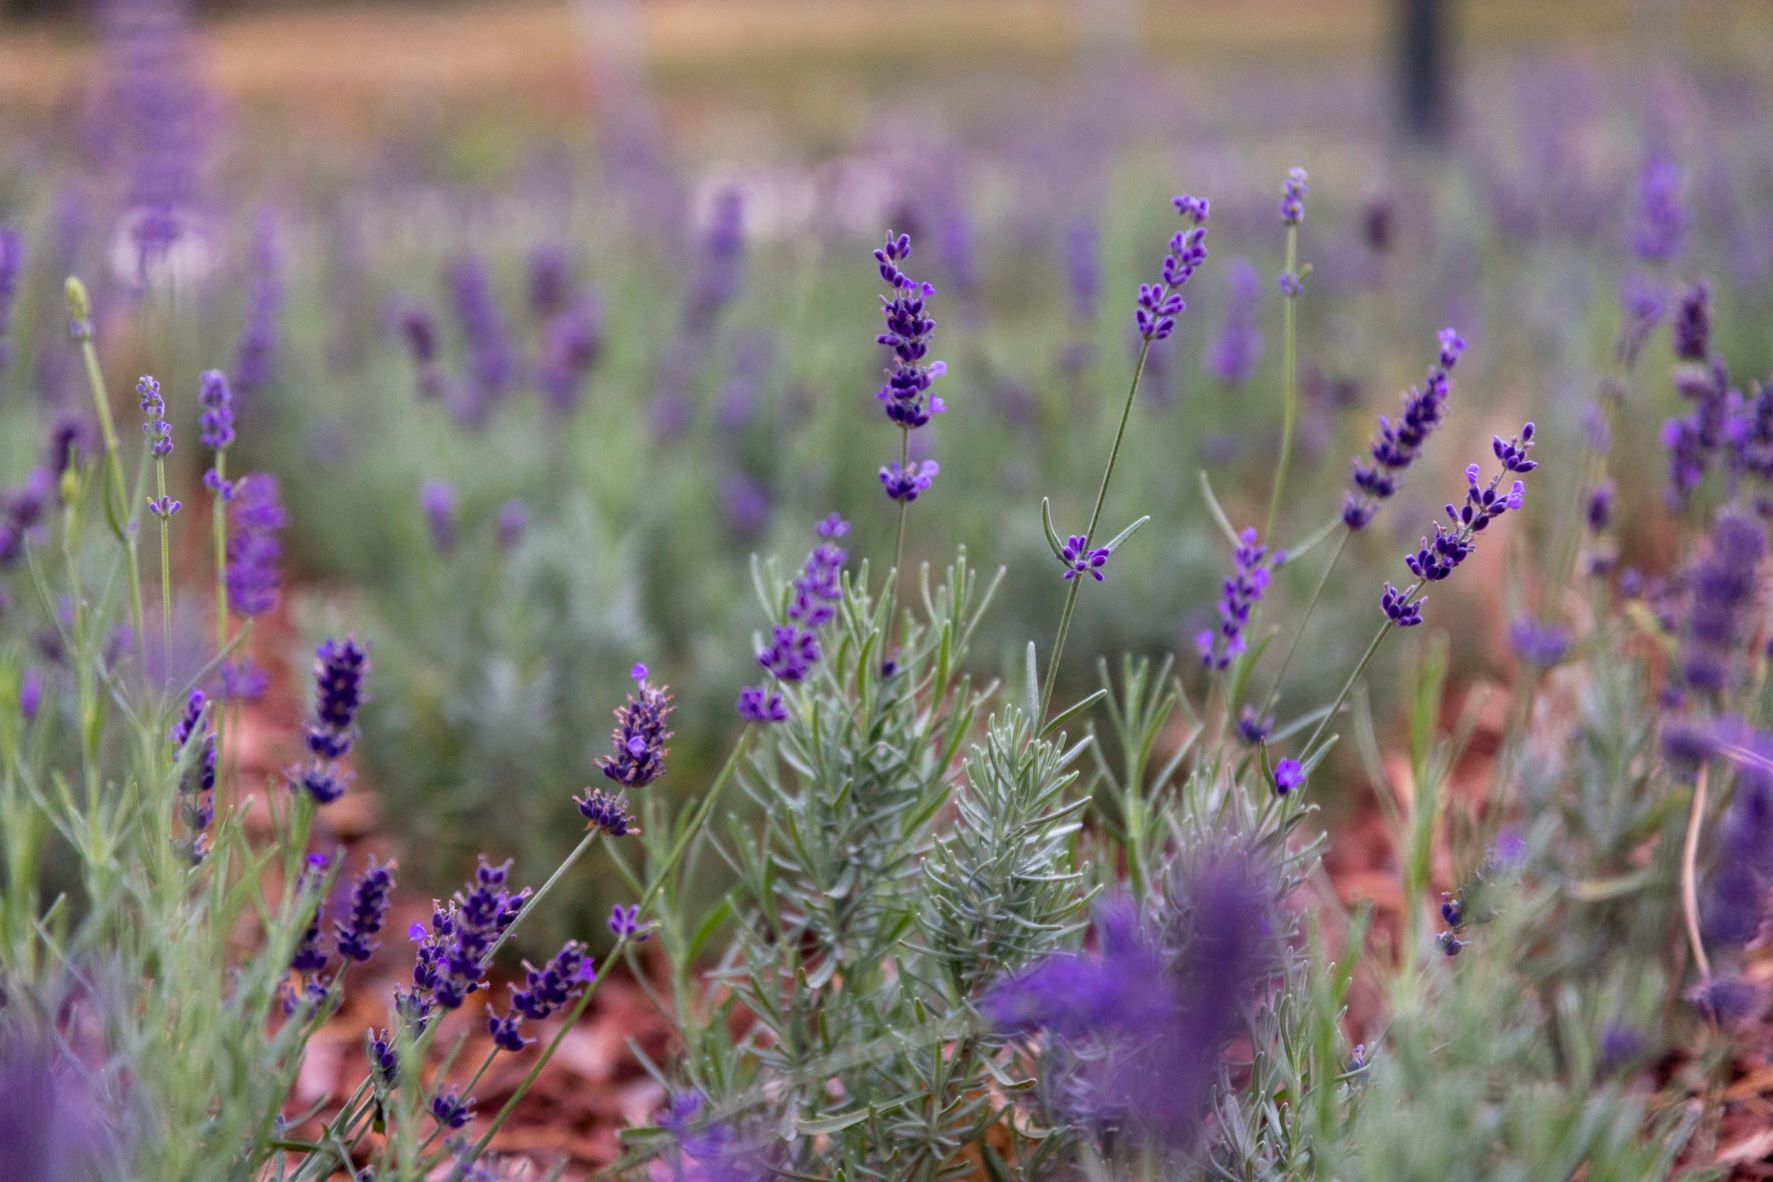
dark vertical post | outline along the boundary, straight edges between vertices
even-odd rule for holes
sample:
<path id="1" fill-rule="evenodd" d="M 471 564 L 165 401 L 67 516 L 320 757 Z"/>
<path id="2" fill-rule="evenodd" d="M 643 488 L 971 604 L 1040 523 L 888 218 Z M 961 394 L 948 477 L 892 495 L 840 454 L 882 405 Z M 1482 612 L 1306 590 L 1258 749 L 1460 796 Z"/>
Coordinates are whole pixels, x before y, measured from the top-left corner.
<path id="1" fill-rule="evenodd" d="M 1444 138 L 1450 122 L 1448 68 L 1448 0 L 1397 0 L 1398 91 L 1401 128 L 1414 140 L 1434 142 Z"/>

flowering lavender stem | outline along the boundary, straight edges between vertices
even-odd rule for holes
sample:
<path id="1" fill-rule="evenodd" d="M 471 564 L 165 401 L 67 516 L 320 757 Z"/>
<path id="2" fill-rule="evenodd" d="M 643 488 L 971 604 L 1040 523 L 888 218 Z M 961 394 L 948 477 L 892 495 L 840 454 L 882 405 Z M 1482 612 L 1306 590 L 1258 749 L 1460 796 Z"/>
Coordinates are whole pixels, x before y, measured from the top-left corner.
<path id="1" fill-rule="evenodd" d="M 1272 539 L 1290 461 L 1296 416 L 1296 294 L 1287 294 L 1283 300 L 1283 370 L 1285 397 L 1281 449 L 1275 472 L 1262 537 Z M 1298 224 L 1290 223 L 1287 228 L 1285 274 L 1292 275 L 1297 273 Z"/>
<path id="2" fill-rule="evenodd" d="M 642 913 L 662 889 L 684 854 L 690 841 L 702 828 L 716 805 L 756 730 L 755 726 L 747 726 L 740 734 L 726 760 L 688 822 L 677 836 L 663 864 L 653 875 L 650 884 L 634 907 Z M 592 978 L 542 1054 L 499 1112 L 488 1125 L 475 1147 L 475 1156 L 482 1152 L 526 1095 L 567 1034 L 574 1026 L 607 976 L 605 971 Z M 611 962 L 621 956 L 630 939 L 629 934 L 620 934 L 606 961 Z M 558 871 L 531 900 L 531 906 L 560 875 Z M 527 911 L 527 906 L 507 931 L 513 929 Z M 451 1173 L 451 1180 L 460 1177 L 458 1170 Z"/>
<path id="3" fill-rule="evenodd" d="M 1143 341 L 1131 380 L 1114 440 L 1084 537 L 1091 538 L 1095 536 L 1137 392 L 1153 341 L 1148 337 Z M 1037 725 L 1044 722 L 1049 709 L 1077 595 L 1083 579 L 1070 580 L 1041 695 L 1039 717 L 1035 720 Z"/>
<path id="4" fill-rule="evenodd" d="M 1705 813 L 1707 796 L 1707 767 L 1701 766 L 1694 784 L 1692 803 L 1683 845 L 1680 877 L 1682 906 L 1688 940 L 1702 982 L 1710 980 L 1710 969 L 1700 932 L 1696 875 L 1696 865 L 1700 827 Z"/>

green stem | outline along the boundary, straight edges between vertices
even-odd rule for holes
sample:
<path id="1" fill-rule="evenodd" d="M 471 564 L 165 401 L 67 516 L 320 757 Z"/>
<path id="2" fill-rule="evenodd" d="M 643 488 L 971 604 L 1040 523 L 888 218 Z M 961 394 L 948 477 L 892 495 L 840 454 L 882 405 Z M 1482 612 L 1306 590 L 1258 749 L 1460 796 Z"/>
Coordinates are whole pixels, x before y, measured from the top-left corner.
<path id="1" fill-rule="evenodd" d="M 1271 541 L 1289 467 L 1296 419 L 1296 294 L 1287 294 L 1283 306 L 1283 369 L 1285 396 L 1283 425 L 1280 452 L 1275 472 L 1263 533 L 1263 539 Z M 1290 224 L 1287 229 L 1285 272 L 1289 275 L 1297 275 L 1297 224 Z"/>
<path id="2" fill-rule="evenodd" d="M 1339 692 L 1303 747 L 1302 754 L 1307 758 L 1331 723 L 1388 634 L 1397 625 L 1389 618 L 1381 626 Z M 1415 589 L 1411 589 L 1410 598 L 1414 599 Z"/>
<path id="3" fill-rule="evenodd" d="M 483 968 L 491 963 L 496 953 L 514 933 L 524 920 L 551 891 L 601 834 L 603 830 L 592 826 L 581 840 L 544 883 L 531 897 L 482 957 L 480 963 Z"/>
<path id="4" fill-rule="evenodd" d="M 1330 560 L 1323 569 L 1317 581 L 1286 648 L 1267 697 L 1267 709 L 1271 709 L 1278 700 L 1282 683 L 1306 628 L 1353 531 L 1344 529 Z"/>
<path id="5" fill-rule="evenodd" d="M 227 562 L 226 554 L 227 536 L 226 504 L 220 490 L 225 486 L 226 454 L 225 449 L 216 451 L 214 467 L 218 485 L 212 492 L 212 526 L 215 578 L 215 619 L 217 654 L 224 653 L 229 645 L 226 584 Z M 219 700 L 214 712 L 218 751 L 226 752 L 224 707 Z"/>
<path id="6" fill-rule="evenodd" d="M 163 515 L 167 504 L 167 494 L 164 457 L 155 457 L 157 491 L 162 510 L 156 514 L 159 520 L 161 606 L 164 666 L 164 673 L 168 686 L 172 684 L 172 668 L 173 664 L 170 580 L 170 547 L 169 543 L 170 521 L 169 516 Z"/>
<path id="7" fill-rule="evenodd" d="M 887 618 L 887 639 L 890 643 L 896 609 L 896 605 L 906 533 L 908 501 L 901 499 L 898 503 L 897 535 L 888 591 L 889 603 Z M 902 428 L 902 441 L 900 467 L 902 473 L 909 462 L 909 428 Z"/>
<path id="8" fill-rule="evenodd" d="M 138 551 L 133 514 L 133 500 L 128 493 L 122 466 L 119 441 L 89 320 L 90 308 L 84 288 L 77 279 L 69 279 L 70 311 L 74 319 L 84 367 L 100 425 L 106 453 L 107 493 L 104 501 L 114 531 L 127 548 L 127 571 L 131 594 L 132 620 L 138 642 L 146 643 Z"/>
<path id="9" fill-rule="evenodd" d="M 1094 538 L 1121 448 L 1135 398 L 1152 344 L 1147 338 L 1142 344 L 1125 400 L 1115 436 L 1085 533 L 1086 540 Z M 1049 709 L 1076 600 L 1082 579 L 1072 579 L 1069 584 L 1040 699 L 1040 718 L 1035 720 L 1037 725 L 1044 720 Z"/>

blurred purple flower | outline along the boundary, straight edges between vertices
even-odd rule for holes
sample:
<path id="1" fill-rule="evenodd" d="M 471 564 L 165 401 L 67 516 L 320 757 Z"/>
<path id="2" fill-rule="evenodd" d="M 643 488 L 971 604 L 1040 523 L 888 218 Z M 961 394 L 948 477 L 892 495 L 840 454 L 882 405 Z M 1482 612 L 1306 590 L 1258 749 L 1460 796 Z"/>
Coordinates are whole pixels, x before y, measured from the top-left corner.
<path id="1" fill-rule="evenodd" d="M 537 379 L 548 407 L 564 418 L 577 408 L 587 376 L 600 354 L 603 336 L 601 307 L 594 296 L 587 293 L 569 304 L 548 321 L 544 330 L 541 356 L 537 368 Z"/>
<path id="2" fill-rule="evenodd" d="M 1758 588 L 1758 568 L 1767 548 L 1766 531 L 1759 521 L 1743 513 L 1727 512 L 1719 516 L 1707 555 L 1693 569 L 1690 613 L 1677 664 L 1686 687 L 1715 697 L 1727 690 L 1730 667 L 1740 649 L 1740 635 L 1745 617 L 1752 611 Z"/>
<path id="3" fill-rule="evenodd" d="M 430 481 L 420 486 L 419 501 L 434 549 L 439 554 L 448 554 L 454 550 L 457 540 L 457 499 L 453 487 L 446 482 Z"/>
<path id="4" fill-rule="evenodd" d="M 574 261 L 570 249 L 559 243 L 545 243 L 537 246 L 531 251 L 528 262 L 528 291 L 529 307 L 536 321 L 545 324 L 564 309 L 570 297 L 574 275 Z"/>
<path id="5" fill-rule="evenodd" d="M 459 419 L 471 427 L 483 426 L 493 405 L 505 396 L 516 376 L 517 363 L 508 331 L 500 314 L 486 264 L 477 255 L 463 255 L 447 268 L 446 279 L 452 306 L 465 341 L 469 382 L 461 393 L 462 403 L 455 409 Z"/>
<path id="6" fill-rule="evenodd" d="M 235 381 L 241 392 L 248 395 L 262 391 L 274 381 L 279 335 L 279 321 L 284 301 L 283 256 L 278 246 L 275 216 L 269 207 L 261 207 L 254 216 L 250 247 L 250 262 L 245 300 L 245 316 L 238 344 L 234 373 Z"/>
<path id="7" fill-rule="evenodd" d="M 1528 664 L 1549 668 L 1561 662 L 1568 653 L 1570 645 L 1570 635 L 1567 629 L 1551 624 L 1541 624 L 1528 617 L 1520 617 L 1512 622 L 1509 630 L 1510 642 L 1517 657 Z"/>
<path id="8" fill-rule="evenodd" d="M 1254 376 L 1262 348 L 1262 335 L 1258 327 L 1260 296 L 1260 277 L 1256 269 L 1246 258 L 1234 258 L 1227 261 L 1225 270 L 1227 299 L 1219 334 L 1207 353 L 1207 369 L 1211 376 L 1231 389 L 1241 387 Z"/>
<path id="9" fill-rule="evenodd" d="M 1266 547 L 1259 545 L 1255 528 L 1247 528 L 1239 536 L 1238 544 L 1234 551 L 1234 574 L 1223 582 L 1221 595 L 1217 608 L 1220 620 L 1218 627 L 1201 630 L 1194 639 L 1204 666 L 1210 670 L 1223 671 L 1246 649 L 1245 633 L 1253 609 L 1262 599 L 1273 571 L 1285 563 L 1286 554 L 1277 550 L 1271 555 Z"/>
<path id="10" fill-rule="evenodd" d="M 16 297 L 24 256 L 24 243 L 22 235 L 14 226 L 0 226 L 0 371 L 5 369 L 9 356 L 7 336 L 12 308 Z"/>
<path id="11" fill-rule="evenodd" d="M 1682 195 L 1684 176 L 1679 167 L 1666 159 L 1650 158 L 1641 168 L 1638 180 L 1638 206 L 1631 236 L 1631 248 L 1639 259 L 1653 265 L 1667 264 L 1675 258 L 1683 242 L 1686 226 L 1686 212 Z"/>
<path id="12" fill-rule="evenodd" d="M 254 474 L 235 482 L 230 514 L 225 582 L 230 611 L 243 618 L 254 618 L 269 612 L 275 604 L 282 577 L 278 566 L 282 553 L 279 535 L 288 521 L 274 476 Z"/>

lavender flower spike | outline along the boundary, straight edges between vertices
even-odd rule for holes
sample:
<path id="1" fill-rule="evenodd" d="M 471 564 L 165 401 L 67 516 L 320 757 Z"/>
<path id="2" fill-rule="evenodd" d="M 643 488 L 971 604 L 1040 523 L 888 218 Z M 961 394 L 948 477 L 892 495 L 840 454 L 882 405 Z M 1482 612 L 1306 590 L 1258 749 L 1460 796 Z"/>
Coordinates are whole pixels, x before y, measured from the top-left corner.
<path id="1" fill-rule="evenodd" d="M 1402 412 L 1396 423 L 1382 415 L 1369 450 L 1368 462 L 1355 462 L 1352 479 L 1354 488 L 1344 495 L 1343 521 L 1353 531 L 1366 527 L 1378 510 L 1379 503 L 1396 494 L 1399 474 L 1414 463 L 1429 436 L 1440 423 L 1451 386 L 1450 376 L 1466 345 L 1453 328 L 1446 328 L 1439 333 L 1439 351 L 1436 363 L 1430 366 L 1422 383 L 1405 393 Z"/>
<path id="2" fill-rule="evenodd" d="M 252 618 L 265 614 L 275 605 L 281 577 L 278 567 L 282 554 L 279 536 L 288 519 L 280 498 L 276 480 L 268 475 L 255 474 L 233 482 L 230 529 L 227 541 L 226 591 L 230 610 L 239 617 Z"/>
<path id="3" fill-rule="evenodd" d="M 664 760 L 668 752 L 665 744 L 673 735 L 666 727 L 674 707 L 668 689 L 654 686 L 648 681 L 645 665 L 636 665 L 632 673 L 639 687 L 616 712 L 617 724 L 612 736 L 613 753 L 599 760 L 599 765 L 607 778 L 631 789 L 645 787 L 664 773 Z"/>
<path id="4" fill-rule="evenodd" d="M 8 349 L 6 336 L 12 308 L 17 293 L 19 276 L 23 265 L 23 238 L 17 229 L 9 226 L 0 226 L 0 371 L 5 368 L 8 358 Z"/>
<path id="5" fill-rule="evenodd" d="M 1308 174 L 1302 167 L 1293 167 L 1289 171 L 1283 186 L 1283 192 L 1280 203 L 1280 214 L 1283 224 L 1290 226 L 1296 226 L 1302 223 L 1304 214 L 1304 199 L 1308 192 Z"/>
<path id="6" fill-rule="evenodd" d="M 1207 257 L 1206 242 L 1209 201 L 1184 194 L 1173 198 L 1172 203 L 1177 213 L 1193 224 L 1191 228 L 1177 231 L 1171 238 L 1157 283 L 1141 284 L 1135 312 L 1137 333 L 1148 343 L 1164 340 L 1174 331 L 1176 317 L 1187 307 L 1179 292 Z"/>
<path id="7" fill-rule="evenodd" d="M 1204 666 L 1211 670 L 1225 670 L 1246 648 L 1245 632 L 1253 609 L 1261 600 L 1270 580 L 1272 571 L 1285 563 L 1285 551 L 1275 551 L 1271 556 L 1266 548 L 1258 543 L 1256 530 L 1248 527 L 1239 535 L 1239 543 L 1234 553 L 1235 570 L 1233 576 L 1224 581 L 1218 609 L 1220 623 L 1218 627 L 1203 630 L 1194 638 Z"/>
<path id="8" fill-rule="evenodd" d="M 1110 551 L 1105 548 L 1090 548 L 1088 538 L 1080 535 L 1071 535 L 1061 549 L 1058 557 L 1066 567 L 1063 578 L 1068 581 L 1085 574 L 1094 577 L 1097 582 L 1104 581 L 1102 570 L 1110 556 Z"/>
<path id="9" fill-rule="evenodd" d="M 1416 551 L 1405 557 L 1405 564 L 1417 581 L 1401 592 L 1387 581 L 1381 599 L 1381 609 L 1394 626 L 1413 627 L 1422 623 L 1421 607 L 1426 600 L 1418 594 L 1427 583 L 1443 581 L 1476 550 L 1475 537 L 1504 514 L 1520 509 L 1524 501 L 1524 482 L 1516 478 L 1506 490 L 1500 487 L 1505 476 L 1528 474 L 1538 466 L 1530 457 L 1535 435 L 1534 423 L 1527 423 L 1513 440 L 1492 439 L 1492 450 L 1502 467 L 1486 484 L 1479 484 L 1480 469 L 1475 463 L 1466 468 L 1467 492 L 1463 506 L 1447 505 L 1443 508 L 1452 528 L 1435 523 L 1433 539 L 1424 537 Z"/>

